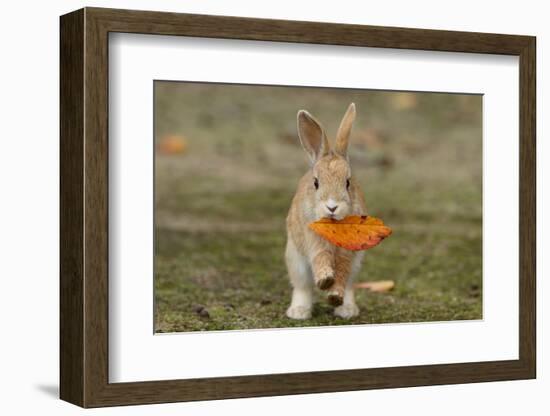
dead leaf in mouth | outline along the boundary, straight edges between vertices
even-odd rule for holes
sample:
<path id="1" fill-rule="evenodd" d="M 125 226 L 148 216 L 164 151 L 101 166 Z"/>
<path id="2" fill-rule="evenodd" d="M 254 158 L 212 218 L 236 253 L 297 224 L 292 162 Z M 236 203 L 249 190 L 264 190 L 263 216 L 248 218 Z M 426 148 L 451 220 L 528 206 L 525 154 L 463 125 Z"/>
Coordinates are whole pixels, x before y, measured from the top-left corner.
<path id="1" fill-rule="evenodd" d="M 308 225 L 316 233 L 328 241 L 335 245 L 352 251 L 367 250 L 377 245 L 385 238 L 391 235 L 392 231 L 390 227 L 385 226 L 382 220 L 372 216 L 349 216 L 341 220 L 337 220 L 324 218 Z"/>

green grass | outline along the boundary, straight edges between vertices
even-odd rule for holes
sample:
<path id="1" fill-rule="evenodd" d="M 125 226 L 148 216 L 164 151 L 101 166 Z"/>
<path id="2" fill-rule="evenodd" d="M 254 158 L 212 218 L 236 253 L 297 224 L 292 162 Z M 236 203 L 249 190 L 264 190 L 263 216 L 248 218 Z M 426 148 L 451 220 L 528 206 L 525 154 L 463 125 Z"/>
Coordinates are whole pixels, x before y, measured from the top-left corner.
<path id="1" fill-rule="evenodd" d="M 155 275 L 156 331 L 165 332 L 400 322 L 410 322 L 478 319 L 482 318 L 481 119 L 481 97 L 420 93 L 413 108 L 399 110 L 397 93 L 331 90 L 231 87 L 157 83 L 156 106 L 157 116 L 156 139 L 167 133 L 185 134 L 190 148 L 184 155 L 167 156 L 158 155 L 156 161 L 156 236 Z M 283 258 L 286 237 L 284 221 L 297 181 L 308 167 L 294 132 L 294 117 L 298 108 L 308 108 L 324 122 L 330 135 L 334 133 L 342 113 L 351 99 L 358 105 L 358 119 L 351 148 L 352 168 L 364 189 L 370 214 L 380 217 L 394 230 L 392 236 L 367 253 L 357 281 L 395 280 L 394 291 L 382 294 L 357 290 L 357 301 L 362 314 L 349 321 L 334 317 L 323 293 L 319 291 L 312 318 L 305 321 L 295 321 L 284 317 L 291 293 Z M 200 316 L 198 304 L 208 310 L 208 316 Z M 367 133 L 376 137 L 362 142 Z"/>

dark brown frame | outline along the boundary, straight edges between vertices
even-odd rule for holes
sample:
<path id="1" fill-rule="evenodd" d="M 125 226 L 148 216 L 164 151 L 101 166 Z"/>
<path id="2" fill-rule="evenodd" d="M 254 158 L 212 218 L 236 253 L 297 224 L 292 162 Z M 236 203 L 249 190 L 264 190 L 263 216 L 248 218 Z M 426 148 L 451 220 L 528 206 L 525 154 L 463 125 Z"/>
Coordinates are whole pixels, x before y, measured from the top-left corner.
<path id="1" fill-rule="evenodd" d="M 325 392 L 536 378 L 535 231 L 536 212 L 535 175 L 535 86 L 536 38 L 527 36 L 444 31 L 215 16 L 91 8 L 85 8 L 60 17 L 60 54 L 61 76 L 60 106 L 61 152 L 60 335 L 60 395 L 63 400 L 85 407 L 91 407 Z M 117 32 L 357 46 L 511 55 L 519 56 L 520 74 L 520 181 L 519 360 L 282 374 L 126 383 L 109 383 L 108 374 L 108 38 L 109 32 Z"/>

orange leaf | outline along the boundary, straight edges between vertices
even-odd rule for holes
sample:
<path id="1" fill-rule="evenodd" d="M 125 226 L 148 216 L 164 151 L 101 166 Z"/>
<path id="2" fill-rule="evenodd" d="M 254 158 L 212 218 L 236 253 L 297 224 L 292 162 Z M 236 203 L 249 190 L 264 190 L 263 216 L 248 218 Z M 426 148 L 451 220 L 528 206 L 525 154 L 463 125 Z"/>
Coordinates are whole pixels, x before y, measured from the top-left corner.
<path id="1" fill-rule="evenodd" d="M 308 225 L 310 228 L 319 235 L 330 242 L 335 245 L 349 250 L 356 251 L 369 249 L 379 244 L 385 238 L 389 236 L 392 232 L 391 228 L 386 226 L 380 219 L 370 216 L 349 216 L 341 220 L 337 220 L 324 218 Z"/>
<path id="2" fill-rule="evenodd" d="M 360 289 L 365 289 L 369 290 L 373 292 L 387 292 L 393 289 L 395 285 L 395 282 L 391 280 L 384 280 L 382 281 L 361 282 L 354 284 L 354 287 Z"/>
<path id="3" fill-rule="evenodd" d="M 179 154 L 184 153 L 187 149 L 187 141 L 184 136 L 176 135 L 167 135 L 162 137 L 159 143 L 158 148 L 160 153 L 167 155 Z"/>

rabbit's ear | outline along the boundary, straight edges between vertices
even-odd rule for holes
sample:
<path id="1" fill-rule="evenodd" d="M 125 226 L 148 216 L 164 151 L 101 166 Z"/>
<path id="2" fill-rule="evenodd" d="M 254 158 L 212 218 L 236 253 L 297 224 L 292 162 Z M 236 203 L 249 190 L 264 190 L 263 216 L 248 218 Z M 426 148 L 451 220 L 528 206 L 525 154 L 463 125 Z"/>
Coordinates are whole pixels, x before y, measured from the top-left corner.
<path id="1" fill-rule="evenodd" d="M 347 152 L 351 130 L 356 114 L 355 104 L 351 103 L 348 108 L 342 120 L 336 135 L 335 147 L 335 151 L 342 156 L 347 157 Z"/>
<path id="2" fill-rule="evenodd" d="M 300 110 L 297 115 L 298 134 L 303 147 L 311 159 L 312 163 L 330 152 L 329 144 L 325 134 L 324 130 L 318 121 L 310 114 L 304 110 Z"/>

